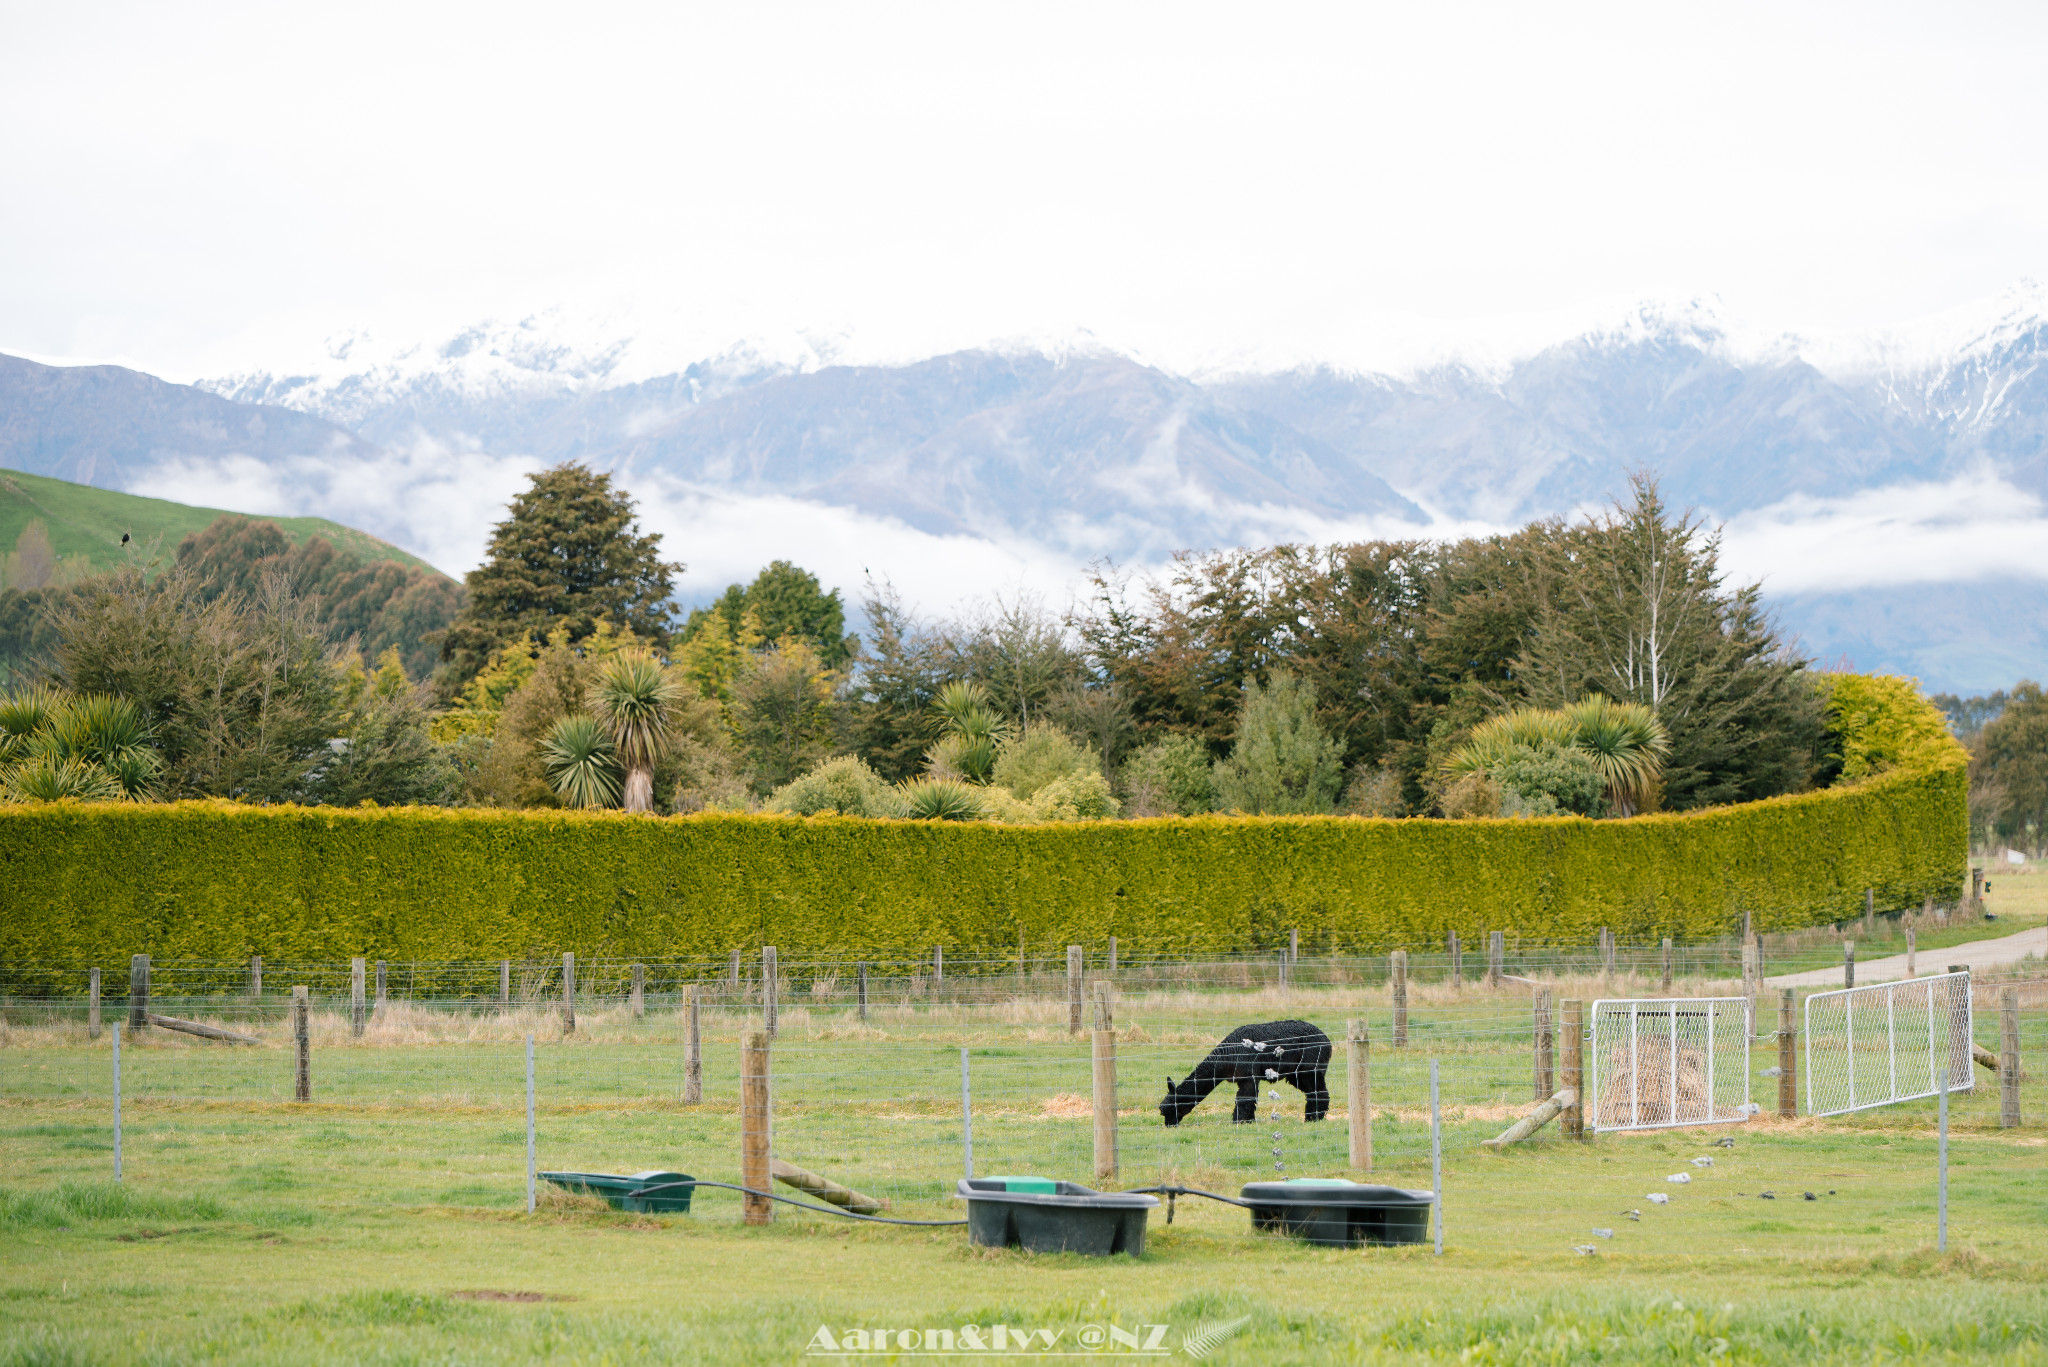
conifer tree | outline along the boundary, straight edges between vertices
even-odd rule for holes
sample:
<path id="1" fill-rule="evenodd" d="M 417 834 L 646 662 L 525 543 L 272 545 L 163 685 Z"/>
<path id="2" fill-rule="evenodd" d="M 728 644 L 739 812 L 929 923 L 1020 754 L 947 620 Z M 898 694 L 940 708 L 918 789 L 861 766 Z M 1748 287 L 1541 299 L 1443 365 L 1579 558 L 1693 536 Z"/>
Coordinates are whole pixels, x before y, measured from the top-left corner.
<path id="1" fill-rule="evenodd" d="M 495 649 L 530 632 L 541 639 L 557 628 L 566 628 L 571 644 L 585 639 L 605 619 L 639 637 L 665 646 L 673 626 L 673 581 L 684 565 L 660 560 L 660 534 L 641 532 L 631 497 L 613 487 L 611 477 L 571 461 L 531 476 L 531 486 L 512 500 L 507 518 L 494 529 L 486 562 L 467 577 L 468 602 L 443 639 L 441 688 L 451 695 L 486 663 Z"/>

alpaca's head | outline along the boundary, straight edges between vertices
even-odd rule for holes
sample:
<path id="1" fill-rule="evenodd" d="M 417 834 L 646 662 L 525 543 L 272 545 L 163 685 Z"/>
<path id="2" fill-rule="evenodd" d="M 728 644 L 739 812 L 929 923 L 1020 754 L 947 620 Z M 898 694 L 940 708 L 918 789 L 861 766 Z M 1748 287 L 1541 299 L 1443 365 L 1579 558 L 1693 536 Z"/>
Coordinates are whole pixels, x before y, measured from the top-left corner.
<path id="1" fill-rule="evenodd" d="M 1181 1088 L 1169 1075 L 1166 1080 L 1167 1086 L 1166 1094 L 1158 1106 L 1165 1125 L 1169 1127 L 1177 1125 L 1201 1098 L 1183 1092 Z"/>

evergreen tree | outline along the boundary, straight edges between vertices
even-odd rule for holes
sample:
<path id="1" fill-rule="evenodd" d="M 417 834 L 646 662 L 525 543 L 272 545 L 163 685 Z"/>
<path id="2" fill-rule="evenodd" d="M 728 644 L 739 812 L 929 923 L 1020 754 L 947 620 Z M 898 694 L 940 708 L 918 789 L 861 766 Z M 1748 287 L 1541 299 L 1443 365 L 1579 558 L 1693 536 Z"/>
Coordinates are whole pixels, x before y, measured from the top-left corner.
<path id="1" fill-rule="evenodd" d="M 558 627 L 565 627 L 573 644 L 591 635 L 603 619 L 665 648 L 673 625 L 673 579 L 684 566 L 659 559 L 661 536 L 640 531 L 631 497 L 612 486 L 612 477 L 571 461 L 531 476 L 530 487 L 513 498 L 507 518 L 494 529 L 485 564 L 467 576 L 468 602 L 443 638 L 441 687 L 454 694 L 503 645 L 530 633 L 542 639 Z"/>
<path id="2" fill-rule="evenodd" d="M 1318 726 L 1314 690 L 1285 670 L 1275 672 L 1267 687 L 1248 679 L 1244 690 L 1235 743 L 1229 756 L 1214 765 L 1216 804 L 1218 810 L 1270 814 L 1328 813 L 1332 808 L 1342 778 L 1341 745 Z"/>
<path id="3" fill-rule="evenodd" d="M 693 637 L 715 618 L 722 619 L 728 632 L 736 640 L 749 633 L 746 619 L 751 615 L 760 644 L 772 647 L 787 641 L 801 641 L 810 645 L 828 670 L 843 670 L 859 646 L 858 637 L 844 633 L 844 609 L 837 589 L 825 593 L 817 577 L 788 561 L 777 560 L 761 571 L 749 585 L 731 584 L 711 606 L 692 611 L 683 632 Z"/>

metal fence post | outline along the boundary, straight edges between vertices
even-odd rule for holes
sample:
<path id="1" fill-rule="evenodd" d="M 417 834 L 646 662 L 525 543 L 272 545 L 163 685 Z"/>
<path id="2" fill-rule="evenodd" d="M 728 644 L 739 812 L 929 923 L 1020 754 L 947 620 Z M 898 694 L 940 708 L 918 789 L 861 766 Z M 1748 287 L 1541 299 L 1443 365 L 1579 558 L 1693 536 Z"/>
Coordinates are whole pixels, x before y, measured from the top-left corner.
<path id="1" fill-rule="evenodd" d="M 534 1036 L 529 1032 L 525 1038 L 526 1090 L 526 1210 L 531 1214 L 536 1208 L 535 1176 L 536 1164 L 535 1077 Z"/>
<path id="2" fill-rule="evenodd" d="M 1443 1251 L 1444 1229 L 1442 1197 L 1441 1130 L 1439 1095 L 1439 1061 L 1432 1057 L 1430 1064 L 1431 1148 L 1433 1209 L 1434 1217 L 1434 1253 L 1440 1257 Z"/>
<path id="3" fill-rule="evenodd" d="M 1939 1083 L 1938 1122 L 1938 1252 L 1946 1252 L 1948 1216 L 1948 1082 L 1947 1069 L 1943 1068 Z"/>
<path id="4" fill-rule="evenodd" d="M 2000 999 L 2000 1128 L 2018 1127 L 2022 1122 L 2020 1093 L 2021 1067 L 2017 988 L 2010 986 L 2002 988 Z"/>
<path id="5" fill-rule="evenodd" d="M 964 1176 L 971 1179 L 974 1175 L 971 1093 L 970 1049 L 964 1046 L 960 1050 L 962 1119 L 963 1127 L 963 1154 Z"/>
<path id="6" fill-rule="evenodd" d="M 121 1063 L 120 1052 L 122 1029 L 117 1023 L 112 1030 L 112 1119 L 113 1141 L 113 1180 L 118 1183 L 122 1180 Z"/>

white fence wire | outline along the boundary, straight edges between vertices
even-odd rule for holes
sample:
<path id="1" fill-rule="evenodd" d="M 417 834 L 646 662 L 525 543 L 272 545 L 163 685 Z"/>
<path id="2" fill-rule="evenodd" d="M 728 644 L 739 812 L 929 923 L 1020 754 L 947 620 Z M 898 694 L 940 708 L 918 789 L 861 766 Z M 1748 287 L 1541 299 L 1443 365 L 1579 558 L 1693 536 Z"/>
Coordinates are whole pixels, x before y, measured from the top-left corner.
<path id="1" fill-rule="evenodd" d="M 1946 1067 L 1948 1091 L 1963 1091 L 1973 1087 L 1971 1044 L 1973 1022 L 1970 974 L 1959 972 L 1820 993 L 1807 997 L 1804 1008 L 1807 1113 L 1818 1116 L 1833 1115 L 1934 1096 Z"/>
<path id="2" fill-rule="evenodd" d="M 1739 998 L 1600 1000 L 1593 1004 L 1588 1122 L 1597 1132 L 1739 1122 L 1750 1116 L 1748 1002 Z"/>

